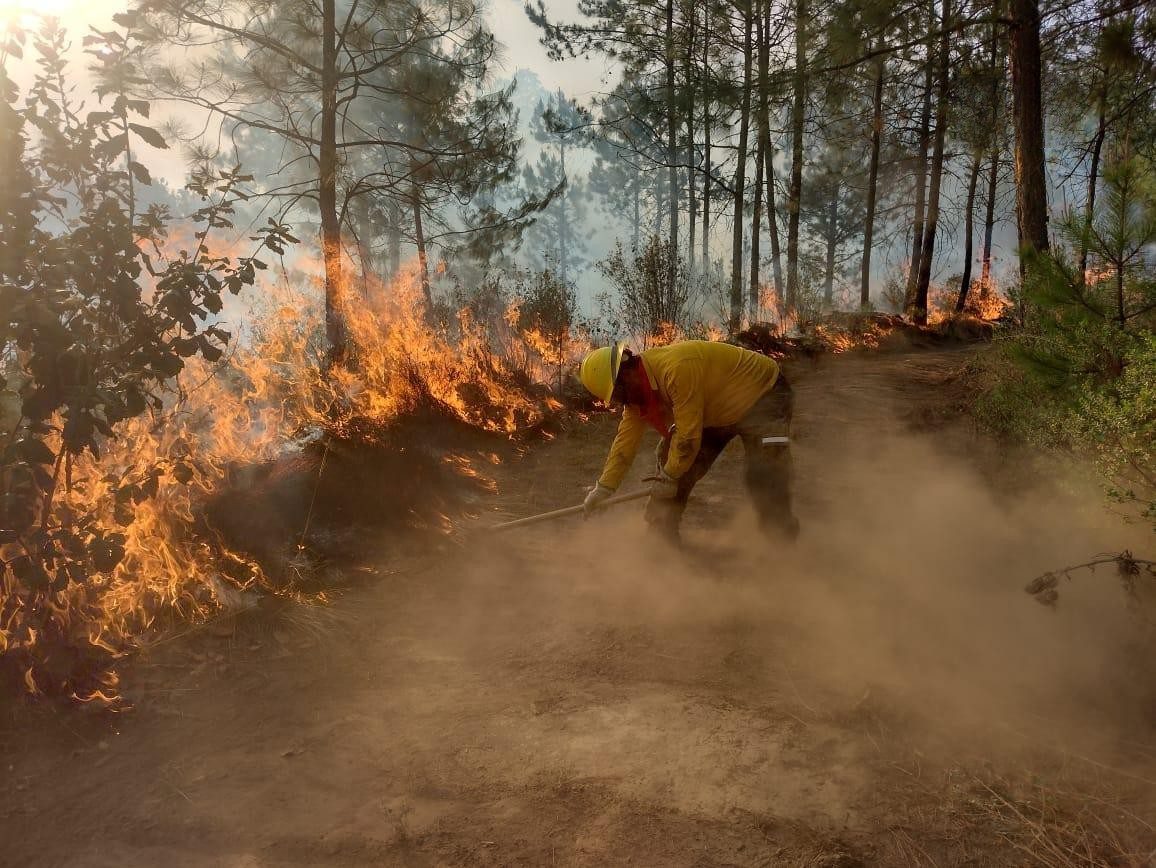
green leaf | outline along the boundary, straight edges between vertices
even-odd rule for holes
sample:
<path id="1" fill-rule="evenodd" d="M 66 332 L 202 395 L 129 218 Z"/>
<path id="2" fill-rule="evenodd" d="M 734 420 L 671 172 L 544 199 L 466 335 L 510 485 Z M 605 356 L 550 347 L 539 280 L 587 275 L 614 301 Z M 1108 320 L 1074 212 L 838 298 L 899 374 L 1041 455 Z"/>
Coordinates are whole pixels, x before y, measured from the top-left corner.
<path id="1" fill-rule="evenodd" d="M 32 590 L 44 590 L 48 588 L 50 583 L 50 577 L 47 571 L 41 563 L 26 555 L 21 555 L 9 562 L 9 566 L 18 579 L 28 588 Z"/>
<path id="2" fill-rule="evenodd" d="M 106 140 L 99 143 L 94 147 L 93 152 L 94 156 L 107 159 L 115 156 L 123 151 L 127 144 L 127 136 L 122 133 L 112 136 Z"/>
<path id="3" fill-rule="evenodd" d="M 199 341 L 195 338 L 175 338 L 172 343 L 173 350 L 182 358 L 187 358 L 196 354 L 200 347 Z"/>
<path id="4" fill-rule="evenodd" d="M 223 356 L 223 351 L 209 342 L 208 340 L 202 338 L 201 343 L 201 353 L 204 359 L 211 363 L 217 363 Z"/>
<path id="5" fill-rule="evenodd" d="M 126 389 L 124 396 L 125 411 L 131 416 L 135 416 L 144 412 L 146 408 L 145 398 L 137 388 L 131 386 Z"/>
<path id="6" fill-rule="evenodd" d="M 95 569 L 100 572 L 109 572 L 116 568 L 125 555 L 125 535 L 121 533 L 110 533 L 106 534 L 98 530 L 87 543 L 87 553 L 92 562 Z"/>
<path id="7" fill-rule="evenodd" d="M 138 182 L 145 185 L 152 185 L 152 179 L 146 167 L 142 164 L 136 161 L 130 161 L 129 166 L 131 172 Z"/>
<path id="8" fill-rule="evenodd" d="M 130 123 L 128 128 L 148 144 L 159 149 L 167 149 L 168 145 L 162 135 L 153 128 L 143 125 L 134 123 Z"/>
<path id="9" fill-rule="evenodd" d="M 15 447 L 17 453 L 24 461 L 34 464 L 50 465 L 55 462 L 56 456 L 53 452 L 43 441 L 33 438 L 25 438 L 16 442 Z"/>

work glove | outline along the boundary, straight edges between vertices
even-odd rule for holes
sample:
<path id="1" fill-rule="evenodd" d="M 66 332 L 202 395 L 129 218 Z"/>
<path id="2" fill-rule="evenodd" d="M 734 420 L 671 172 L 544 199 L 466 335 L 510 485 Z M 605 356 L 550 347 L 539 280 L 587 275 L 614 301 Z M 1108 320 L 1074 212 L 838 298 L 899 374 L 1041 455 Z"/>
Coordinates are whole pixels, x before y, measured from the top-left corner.
<path id="1" fill-rule="evenodd" d="M 661 467 L 655 476 L 648 479 L 651 483 L 650 498 L 657 501 L 670 501 L 676 498 L 678 490 L 678 480 L 668 475 Z"/>
<path id="2" fill-rule="evenodd" d="M 584 516 L 588 517 L 598 510 L 602 508 L 603 504 L 607 500 L 614 494 L 614 490 L 600 484 L 597 484 L 589 490 L 583 504 Z"/>

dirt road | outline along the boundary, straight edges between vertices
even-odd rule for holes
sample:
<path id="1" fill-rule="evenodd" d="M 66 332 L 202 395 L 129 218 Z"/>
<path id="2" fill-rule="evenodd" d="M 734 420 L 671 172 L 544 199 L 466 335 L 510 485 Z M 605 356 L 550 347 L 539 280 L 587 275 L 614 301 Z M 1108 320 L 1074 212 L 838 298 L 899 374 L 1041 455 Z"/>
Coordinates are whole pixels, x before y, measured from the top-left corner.
<path id="1" fill-rule="evenodd" d="M 1123 527 L 1102 512 L 1097 495 L 999 452 L 961 421 L 941 421 L 945 376 L 966 358 L 957 352 L 832 358 L 798 369 L 797 472 L 802 539 L 789 552 L 759 540 L 739 483 L 741 445 L 733 446 L 701 487 L 687 521 L 685 553 L 651 549 L 635 504 L 604 518 L 497 537 L 463 531 L 441 551 L 375 565 L 379 578 L 328 608 L 198 634 L 152 653 L 127 673 L 137 708 L 109 727 L 81 716 L 14 709 L 0 718 L 0 863 L 15 866 L 570 865 L 926 865 L 1093 864 L 1113 851 L 1142 866 L 1156 846 L 1156 732 L 1131 668 L 1138 629 L 1110 575 L 1067 585 L 1057 612 L 1038 607 L 1021 589 L 1032 575 L 1100 552 L 1150 544 L 1151 532 Z M 605 417 L 497 470 L 502 493 L 479 523 L 576 502 L 596 475 L 614 424 Z"/>

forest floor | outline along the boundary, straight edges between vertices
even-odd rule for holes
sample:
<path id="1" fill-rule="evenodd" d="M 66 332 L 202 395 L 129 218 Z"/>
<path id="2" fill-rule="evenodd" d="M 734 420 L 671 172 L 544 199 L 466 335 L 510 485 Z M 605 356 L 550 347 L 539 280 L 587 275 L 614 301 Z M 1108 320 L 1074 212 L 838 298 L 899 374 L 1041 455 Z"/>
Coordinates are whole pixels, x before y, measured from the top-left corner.
<path id="1" fill-rule="evenodd" d="M 1045 461 L 999 449 L 953 410 L 953 374 L 973 350 L 831 356 L 795 367 L 797 504 L 803 535 L 790 550 L 761 540 L 741 487 L 742 447 L 734 445 L 702 484 L 687 515 L 685 552 L 659 550 L 645 537 L 638 503 L 600 517 L 489 535 L 488 522 L 579 502 L 608 448 L 615 420 L 602 415 L 495 471 L 500 488 L 486 515 L 427 552 L 364 565 L 374 576 L 327 607 L 224 622 L 156 648 L 127 667 L 124 688 L 137 707 L 113 719 L 18 705 L 0 716 L 0 864 L 18 866 L 577 865 L 1030 865 L 1154 864 L 1156 847 L 1156 724 L 1142 630 L 1113 575 L 1104 571 L 1064 584 L 1056 611 L 1037 605 L 1022 589 L 1034 575 L 1108 551 L 1151 549 L 1152 534 L 1106 514 L 1099 493 Z M 625 491 L 650 467 L 645 450 Z"/>

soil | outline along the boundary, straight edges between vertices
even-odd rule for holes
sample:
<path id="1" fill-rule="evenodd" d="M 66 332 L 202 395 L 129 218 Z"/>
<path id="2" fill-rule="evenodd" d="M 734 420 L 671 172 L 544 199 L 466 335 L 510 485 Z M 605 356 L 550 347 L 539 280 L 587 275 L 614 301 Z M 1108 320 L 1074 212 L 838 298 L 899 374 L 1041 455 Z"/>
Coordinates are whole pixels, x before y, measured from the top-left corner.
<path id="1" fill-rule="evenodd" d="M 944 350 L 825 358 L 794 367 L 797 510 L 804 531 L 793 548 L 759 536 L 742 488 L 742 446 L 732 446 L 697 491 L 685 523 L 685 550 L 667 551 L 646 536 L 638 503 L 601 517 L 491 534 L 488 524 L 578 502 L 598 472 L 615 420 L 597 415 L 515 462 L 488 469 L 500 492 L 484 501 L 484 514 L 419 553 L 386 551 L 348 570 L 364 580 L 326 608 L 274 603 L 166 642 L 125 666 L 124 690 L 136 707 L 113 717 L 17 704 L 0 715 L 0 864 L 17 866 L 580 865 L 1150 865 L 1156 850 L 1156 739 L 1144 629 L 1108 573 L 1070 583 L 1056 612 L 1038 605 L 1021 589 L 1036 574 L 1110 550 L 1151 545 L 1151 533 L 1105 514 L 1099 494 L 1057 467 L 1000 449 L 954 413 L 954 375 L 973 350 Z M 650 470 L 646 443 L 627 489 Z"/>

